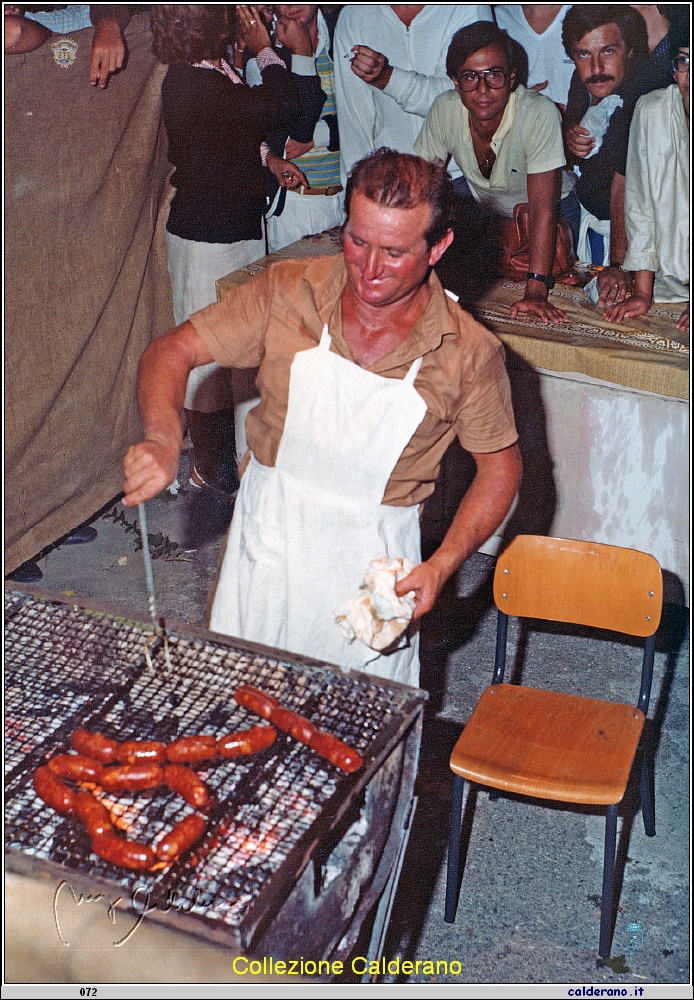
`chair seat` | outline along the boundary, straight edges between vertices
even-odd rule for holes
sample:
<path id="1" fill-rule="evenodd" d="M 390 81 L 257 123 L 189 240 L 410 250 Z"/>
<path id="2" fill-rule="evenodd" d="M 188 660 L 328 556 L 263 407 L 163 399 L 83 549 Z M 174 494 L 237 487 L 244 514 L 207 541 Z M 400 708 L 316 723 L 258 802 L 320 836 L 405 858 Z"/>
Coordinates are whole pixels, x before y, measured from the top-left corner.
<path id="1" fill-rule="evenodd" d="M 620 802 L 623 797 L 645 720 L 643 712 L 633 706 L 596 700 L 516 685 L 500 684 L 488 687 L 481 696 L 451 755 L 450 766 L 454 773 L 469 781 L 519 794 L 565 802 L 608 805 Z"/>

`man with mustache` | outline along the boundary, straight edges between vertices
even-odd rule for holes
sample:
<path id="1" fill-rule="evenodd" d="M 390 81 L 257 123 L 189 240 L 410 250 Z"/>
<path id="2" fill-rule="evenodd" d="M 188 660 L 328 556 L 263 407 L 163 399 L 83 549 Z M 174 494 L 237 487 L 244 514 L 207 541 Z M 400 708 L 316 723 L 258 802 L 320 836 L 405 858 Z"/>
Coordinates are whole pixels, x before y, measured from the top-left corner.
<path id="1" fill-rule="evenodd" d="M 584 4 L 572 6 L 564 19 L 562 38 L 567 53 L 574 61 L 576 67 L 569 94 L 565 123 L 567 150 L 581 171 L 576 190 L 582 208 L 581 229 L 578 252 L 581 259 L 609 265 L 598 277 L 599 307 L 607 308 L 624 298 L 631 285 L 631 276 L 622 267 L 627 248 L 624 208 L 626 161 L 631 120 L 637 100 L 660 85 L 657 74 L 649 64 L 645 22 L 627 5 Z M 583 119 L 587 112 L 598 109 L 603 104 L 603 126 L 585 127 Z"/>

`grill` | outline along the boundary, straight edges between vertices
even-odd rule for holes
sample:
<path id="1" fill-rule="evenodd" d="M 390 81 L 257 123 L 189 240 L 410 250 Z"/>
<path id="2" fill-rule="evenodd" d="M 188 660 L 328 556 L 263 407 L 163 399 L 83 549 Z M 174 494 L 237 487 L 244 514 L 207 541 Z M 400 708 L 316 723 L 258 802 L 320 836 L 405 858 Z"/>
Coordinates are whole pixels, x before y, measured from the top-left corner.
<path id="1" fill-rule="evenodd" d="M 167 629 L 171 668 L 167 668 L 162 641 L 149 626 L 97 607 L 81 607 L 31 588 L 31 592 L 5 589 L 6 725 L 6 855 L 8 867 L 24 873 L 47 872 L 90 890 L 109 891 L 138 911 L 145 900 L 150 917 L 248 952 L 273 947 L 278 956 L 295 945 L 320 958 L 347 956 L 369 911 L 392 884 L 412 796 L 425 694 L 364 675 L 343 675 L 325 664 L 170 623 Z M 90 853 L 90 839 L 78 819 L 56 813 L 34 794 L 33 771 L 56 753 L 68 752 L 70 735 L 79 726 L 119 740 L 170 740 L 194 734 L 221 736 L 261 722 L 232 699 L 241 684 L 253 684 L 357 749 L 364 759 L 363 768 L 349 776 L 282 732 L 273 746 L 253 756 L 214 761 L 195 768 L 214 798 L 205 838 L 174 864 L 143 873 L 118 868 Z M 129 839 L 150 843 L 194 810 L 175 794 L 160 787 L 147 793 L 111 795 L 96 790 Z"/>

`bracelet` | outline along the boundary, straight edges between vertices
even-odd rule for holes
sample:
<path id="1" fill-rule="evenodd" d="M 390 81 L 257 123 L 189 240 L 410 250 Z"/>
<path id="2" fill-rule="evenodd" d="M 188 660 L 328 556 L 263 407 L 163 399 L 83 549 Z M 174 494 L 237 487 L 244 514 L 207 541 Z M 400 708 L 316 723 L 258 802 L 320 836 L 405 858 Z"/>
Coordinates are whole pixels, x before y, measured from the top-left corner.
<path id="1" fill-rule="evenodd" d="M 610 268 L 615 269 L 621 271 L 623 271 L 623 264 L 610 260 L 609 265 Z"/>

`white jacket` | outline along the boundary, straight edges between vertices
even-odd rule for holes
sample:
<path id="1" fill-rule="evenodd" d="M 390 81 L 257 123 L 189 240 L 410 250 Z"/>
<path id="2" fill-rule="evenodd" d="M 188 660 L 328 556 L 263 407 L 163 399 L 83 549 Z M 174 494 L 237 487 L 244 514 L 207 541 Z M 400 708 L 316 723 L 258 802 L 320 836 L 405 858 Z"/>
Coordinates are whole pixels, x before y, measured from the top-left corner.
<path id="1" fill-rule="evenodd" d="M 445 70 L 447 51 L 452 37 L 462 27 L 480 20 L 492 21 L 491 5 L 457 4 L 427 4 L 407 29 L 388 5 L 350 5 L 344 7 L 339 18 L 334 37 L 335 76 L 343 181 L 356 162 L 380 147 L 385 146 L 410 154 L 427 113 L 437 95 L 453 86 Z M 357 77 L 351 70 L 351 48 L 359 43 L 385 55 L 394 71 L 385 90 L 381 91 Z M 454 168 L 453 177 L 461 173 Z"/>
<path id="2" fill-rule="evenodd" d="M 628 249 L 623 265 L 626 270 L 647 270 L 655 272 L 654 301 L 687 301 L 689 296 L 689 137 L 681 95 L 676 85 L 644 95 L 637 103 L 631 125 L 627 160 L 625 197 L 625 215 Z"/>

